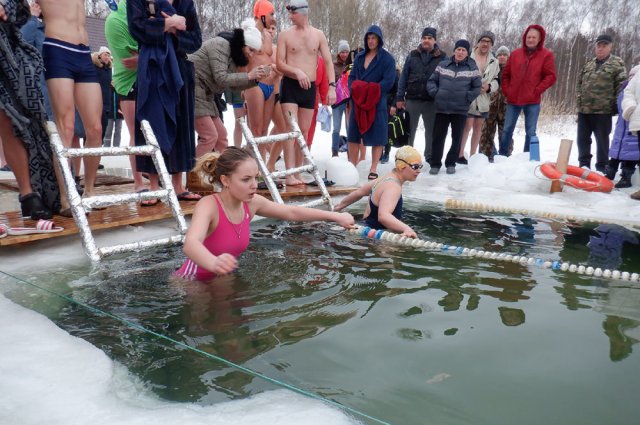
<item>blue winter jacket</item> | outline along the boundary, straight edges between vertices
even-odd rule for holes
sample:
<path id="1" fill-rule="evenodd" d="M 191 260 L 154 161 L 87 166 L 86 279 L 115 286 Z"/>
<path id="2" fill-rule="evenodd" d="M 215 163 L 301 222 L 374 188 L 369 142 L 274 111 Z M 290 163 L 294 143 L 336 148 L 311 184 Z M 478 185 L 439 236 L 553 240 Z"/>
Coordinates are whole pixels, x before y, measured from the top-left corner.
<path id="1" fill-rule="evenodd" d="M 629 127 L 629 122 L 623 119 L 622 115 L 619 115 L 617 121 L 613 138 L 609 152 L 609 158 L 627 161 L 636 161 L 640 160 L 640 153 L 638 143 L 638 136 L 630 132 Z M 622 111 L 622 107 L 621 105 L 624 93 L 624 90 L 628 83 L 628 81 L 622 84 L 620 93 L 618 96 L 617 101 L 618 111 Z"/>
<path id="2" fill-rule="evenodd" d="M 426 84 L 427 90 L 432 97 L 435 98 L 436 113 L 467 115 L 470 104 L 479 96 L 482 82 L 481 75 L 474 60 L 468 57 L 459 63 L 456 63 L 453 55 L 439 63 L 434 72 Z"/>
<path id="3" fill-rule="evenodd" d="M 366 146 L 384 146 L 388 140 L 388 127 L 387 96 L 394 84 L 396 79 L 395 60 L 391 54 L 383 48 L 383 39 L 382 30 L 376 25 L 371 25 L 367 31 L 364 38 L 365 50 L 361 52 L 355 57 L 352 69 L 349 76 L 348 83 L 350 91 L 353 81 L 358 80 L 379 83 L 380 87 L 380 100 L 376 108 L 376 113 L 374 122 L 370 129 L 361 135 L 358 129 L 355 116 L 355 108 L 352 108 L 349 120 L 348 133 L 348 141 L 357 142 L 362 138 Z M 366 69 L 364 68 L 365 56 L 368 51 L 367 38 L 368 34 L 376 34 L 380 40 L 377 54 Z"/>

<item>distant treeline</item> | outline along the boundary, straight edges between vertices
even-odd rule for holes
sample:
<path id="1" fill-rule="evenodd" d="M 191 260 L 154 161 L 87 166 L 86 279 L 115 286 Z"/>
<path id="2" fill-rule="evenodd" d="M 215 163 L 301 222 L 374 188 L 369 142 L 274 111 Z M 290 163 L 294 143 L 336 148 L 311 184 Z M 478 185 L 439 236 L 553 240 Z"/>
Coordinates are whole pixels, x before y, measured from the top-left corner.
<path id="1" fill-rule="evenodd" d="M 522 45 L 522 32 L 530 24 L 540 24 L 548 31 L 545 46 L 555 52 L 558 81 L 545 95 L 544 102 L 545 109 L 557 112 L 572 112 L 575 108 L 575 91 L 576 79 L 584 63 L 594 55 L 593 42 L 599 33 L 611 34 L 616 42 L 612 53 L 623 58 L 629 68 L 640 61 L 640 0 L 477 0 L 309 0 L 311 23 L 325 32 L 333 52 L 341 38 L 348 40 L 352 48 L 362 44 L 364 33 L 370 24 L 378 23 L 384 31 L 386 47 L 401 65 L 410 50 L 418 45 L 422 29 L 427 26 L 437 27 L 439 44 L 450 55 L 454 42 L 460 38 L 467 38 L 473 45 L 482 31 L 490 30 L 496 34 L 496 48 L 503 44 L 512 50 Z M 199 13 L 204 38 L 210 38 L 220 31 L 236 27 L 243 19 L 252 15 L 253 0 L 194 0 Z M 285 6 L 287 0 L 274 0 L 278 25 L 281 30 L 290 25 Z M 89 15 L 103 16 L 108 12 L 103 0 L 87 0 Z"/>

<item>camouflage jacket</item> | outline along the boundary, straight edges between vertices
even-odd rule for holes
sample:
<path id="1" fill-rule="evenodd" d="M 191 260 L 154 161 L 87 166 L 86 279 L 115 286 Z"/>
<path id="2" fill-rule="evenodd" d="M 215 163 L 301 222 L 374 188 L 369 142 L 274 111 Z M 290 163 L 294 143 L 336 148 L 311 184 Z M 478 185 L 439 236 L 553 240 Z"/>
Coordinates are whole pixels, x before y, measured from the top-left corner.
<path id="1" fill-rule="evenodd" d="M 625 80 L 627 75 L 625 65 L 621 58 L 611 55 L 597 70 L 595 57 L 588 61 L 582 70 L 578 78 L 577 89 L 577 112 L 585 114 L 617 114 L 617 108 L 616 101 L 621 85 Z"/>

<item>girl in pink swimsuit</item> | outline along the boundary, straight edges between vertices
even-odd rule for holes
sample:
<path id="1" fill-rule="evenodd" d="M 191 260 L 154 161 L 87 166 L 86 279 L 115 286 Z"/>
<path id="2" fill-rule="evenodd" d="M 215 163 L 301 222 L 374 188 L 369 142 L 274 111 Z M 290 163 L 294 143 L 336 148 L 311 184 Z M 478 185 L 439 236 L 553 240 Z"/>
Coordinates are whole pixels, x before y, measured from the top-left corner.
<path id="1" fill-rule="evenodd" d="M 212 185 L 221 189 L 219 192 L 202 198 L 196 205 L 190 226 L 185 237 L 184 251 L 188 258 L 175 275 L 186 279 L 197 280 L 208 280 L 220 275 L 229 274 L 237 268 L 237 258 L 248 247 L 250 234 L 250 222 L 254 215 L 293 221 L 332 221 L 346 228 L 351 228 L 354 224 L 354 218 L 349 214 L 275 203 L 268 199 L 256 194 L 259 171 L 256 161 L 250 151 L 230 146 L 222 154 L 216 153 L 206 154 L 199 158 L 193 171 L 205 176 Z"/>

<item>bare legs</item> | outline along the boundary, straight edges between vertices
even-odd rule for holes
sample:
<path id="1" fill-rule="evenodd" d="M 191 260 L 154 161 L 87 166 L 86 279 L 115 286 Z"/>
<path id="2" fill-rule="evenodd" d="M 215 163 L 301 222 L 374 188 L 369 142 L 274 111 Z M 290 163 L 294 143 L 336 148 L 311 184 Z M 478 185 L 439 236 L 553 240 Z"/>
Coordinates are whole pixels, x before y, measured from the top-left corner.
<path id="1" fill-rule="evenodd" d="M 482 117 L 468 117 L 465 123 L 459 154 L 459 158 L 463 158 L 466 143 L 469 133 L 472 132 L 471 142 L 470 149 L 470 156 L 474 155 L 477 152 L 481 135 L 482 127 L 484 123 L 485 119 Z"/>
<path id="2" fill-rule="evenodd" d="M 245 107 L 244 106 L 240 108 L 235 108 L 233 109 L 235 121 L 234 131 L 233 135 L 234 141 L 234 146 L 240 148 L 242 145 L 242 129 L 238 121 L 238 119 L 246 116 L 247 114 Z"/>
<path id="3" fill-rule="evenodd" d="M 287 124 L 280 104 L 278 103 L 274 105 L 272 116 L 272 120 L 274 125 L 270 134 L 273 135 L 277 134 L 281 134 L 287 132 Z M 283 150 L 283 142 L 277 142 L 272 145 L 270 156 L 267 165 L 267 169 L 272 172 L 275 170 L 275 165 L 279 157 Z"/>
<path id="4" fill-rule="evenodd" d="M 0 112 L 0 137 L 6 161 L 14 174 L 19 188 L 19 192 L 21 196 L 31 193 L 33 191 L 31 186 L 28 162 L 28 154 L 22 142 L 13 133 L 13 125 L 11 121 L 1 109 Z"/>
<path id="5" fill-rule="evenodd" d="M 292 114 L 293 116 L 297 116 L 299 126 L 303 136 L 306 140 L 313 115 L 313 109 L 299 108 L 297 104 L 290 103 L 280 104 L 286 120 L 287 114 Z M 293 140 L 284 141 L 284 148 L 285 164 L 287 169 L 299 167 L 303 165 L 302 154 Z M 299 175 L 293 175 L 286 177 L 286 185 L 299 185 L 304 184 Z"/>
<path id="6" fill-rule="evenodd" d="M 135 101 L 129 100 L 120 100 L 120 108 L 129 133 L 129 140 L 128 145 L 131 145 L 131 142 L 135 134 Z M 136 192 L 144 189 L 144 183 L 142 173 L 137 171 L 135 156 L 131 155 L 129 156 L 134 182 L 134 187 Z"/>
<path id="7" fill-rule="evenodd" d="M 254 137 L 258 137 L 266 135 L 271 118 L 274 102 L 274 97 L 273 93 L 265 102 L 263 91 L 260 87 L 253 87 L 244 91 L 244 95 L 246 104 L 249 127 Z M 259 150 L 263 159 L 266 160 L 269 149 L 268 145 L 259 145 Z"/>
<path id="8" fill-rule="evenodd" d="M 86 136 L 85 147 L 102 147 L 102 128 L 101 124 L 102 106 L 101 90 L 98 83 L 74 83 L 72 79 L 56 78 L 47 81 L 51 101 L 59 134 L 65 147 L 70 147 L 74 134 L 75 109 L 77 108 L 83 123 Z M 85 193 L 87 197 L 93 195 L 98 165 L 100 161 L 100 157 L 84 157 L 85 171 Z M 63 185 L 61 186 L 63 208 L 68 205 Z"/>
<path id="9" fill-rule="evenodd" d="M 366 146 L 360 140 L 360 143 L 349 142 L 347 146 L 348 148 L 348 160 L 356 167 L 361 161 L 365 160 L 366 156 Z M 377 167 L 377 161 L 376 163 L 376 169 Z M 373 163 L 372 166 L 373 169 Z"/>

